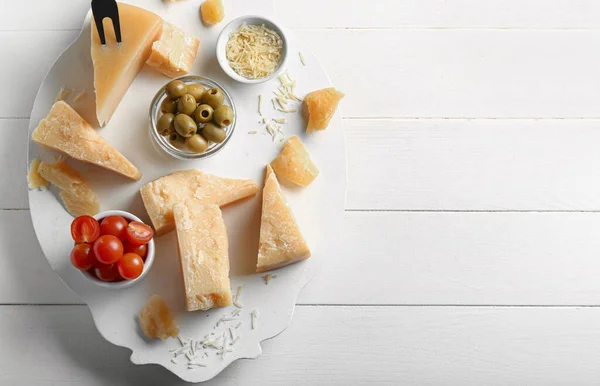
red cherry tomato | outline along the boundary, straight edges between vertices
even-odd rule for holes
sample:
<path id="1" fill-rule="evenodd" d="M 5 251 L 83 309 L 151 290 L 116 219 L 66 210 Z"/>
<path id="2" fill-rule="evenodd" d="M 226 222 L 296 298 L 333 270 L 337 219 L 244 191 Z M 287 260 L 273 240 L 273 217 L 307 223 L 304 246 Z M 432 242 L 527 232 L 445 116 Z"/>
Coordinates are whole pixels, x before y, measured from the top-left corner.
<path id="1" fill-rule="evenodd" d="M 126 229 L 128 225 L 128 221 L 124 218 L 120 216 L 108 216 L 101 221 L 100 228 L 100 235 L 112 235 L 118 237 L 122 241 L 126 241 Z"/>
<path id="2" fill-rule="evenodd" d="M 75 246 L 71 252 L 70 257 L 71 262 L 75 268 L 82 270 L 87 270 L 93 267 L 96 262 L 96 259 L 92 251 L 92 246 L 86 243 L 82 243 Z"/>
<path id="3" fill-rule="evenodd" d="M 116 237 L 112 235 L 101 235 L 96 241 L 93 246 L 93 250 L 96 257 L 100 263 L 105 264 L 111 264 L 115 263 L 122 257 L 123 253 L 123 245 L 121 241 Z"/>
<path id="4" fill-rule="evenodd" d="M 142 272 L 144 267 L 144 263 L 141 257 L 134 253 L 126 253 L 117 263 L 118 267 L 118 271 L 121 277 L 125 279 L 132 280 L 140 276 Z"/>
<path id="5" fill-rule="evenodd" d="M 92 244 L 100 235 L 100 226 L 97 220 L 90 216 L 79 216 L 72 222 L 71 227 L 71 233 L 73 240 L 77 243 L 88 243 Z"/>
<path id="6" fill-rule="evenodd" d="M 127 227 L 127 239 L 131 244 L 136 245 L 140 245 L 147 244 L 152 238 L 154 234 L 153 230 L 149 225 L 136 221 L 132 221 Z"/>
<path id="7" fill-rule="evenodd" d="M 102 281 L 109 282 L 119 281 L 121 278 L 118 269 L 117 264 L 111 264 L 107 265 L 103 264 L 96 264 L 96 266 L 94 269 L 94 273 L 97 278 Z"/>
<path id="8" fill-rule="evenodd" d="M 124 253 L 134 253 L 143 258 L 144 260 L 147 255 L 147 253 L 148 249 L 147 244 L 141 245 L 134 245 L 128 242 L 124 242 Z"/>

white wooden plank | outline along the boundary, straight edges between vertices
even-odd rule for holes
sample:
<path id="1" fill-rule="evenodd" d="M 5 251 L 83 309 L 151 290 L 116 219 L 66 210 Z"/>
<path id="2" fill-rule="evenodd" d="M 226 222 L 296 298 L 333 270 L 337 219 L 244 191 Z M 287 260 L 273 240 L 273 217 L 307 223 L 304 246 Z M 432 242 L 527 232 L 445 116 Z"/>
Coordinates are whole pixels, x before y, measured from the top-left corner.
<path id="1" fill-rule="evenodd" d="M 598 176 L 600 157 L 597 146 L 600 141 L 600 120 L 349 120 L 345 120 L 348 161 L 348 186 L 347 209 L 462 210 L 600 210 L 600 180 Z"/>
<path id="2" fill-rule="evenodd" d="M 0 63 L 0 84 L 2 88 L 0 95 L 0 118 L 13 117 L 29 117 L 37 91 L 46 74 L 60 54 L 78 35 L 78 31 L 44 32 L 5 32 L 0 32 L 0 50 L 3 59 Z"/>
<path id="3" fill-rule="evenodd" d="M 597 21 L 600 17 L 600 4 L 594 0 L 554 0 L 550 2 L 543 0 L 489 0 L 484 2 L 476 0 L 377 0 L 366 3 L 359 0 L 306 0 L 302 1 L 274 0 L 273 3 L 277 13 L 283 24 L 293 28 L 492 28 L 598 28 Z M 80 27 L 82 18 L 89 8 L 89 0 L 24 0 L 12 3 L 0 15 L 0 29 L 5 30 L 53 30 L 76 29 Z M 55 9 L 61 9 L 60 14 L 56 13 Z"/>
<path id="4" fill-rule="evenodd" d="M 28 208 L 27 187 L 26 175 L 27 169 L 27 155 L 28 125 L 29 121 L 25 119 L 13 120 L 15 119 L 0 119 L 0 134 L 3 139 L 0 143 L 0 165 L 2 165 L 2 169 L 0 185 L 0 208 L 5 209 Z"/>
<path id="5" fill-rule="evenodd" d="M 339 252 L 331 256 L 314 256 L 323 260 L 319 272 L 301 293 L 298 304 L 396 304 L 591 305 L 598 305 L 600 259 L 599 213 L 411 213 L 393 212 L 377 213 L 347 212 Z M 68 291 L 48 266 L 35 240 L 27 211 L 1 211 L 0 216 L 0 285 L 0 303 L 79 303 L 78 299 Z"/>
<path id="6" fill-rule="evenodd" d="M 274 339 L 264 342 L 262 356 L 256 360 L 239 360 L 206 385 L 385 385 L 459 385 L 466 384 L 505 385 L 534 385 L 597 384 L 600 308 L 498 308 L 414 307 L 298 307 L 292 324 L 287 331 Z M 109 344 L 96 333 L 90 314 L 85 307 L 0 307 L 0 328 L 4 331 L 0 354 L 3 359 L 0 383 L 14 385 L 128 385 L 133 384 L 156 385 L 185 385 L 174 376 L 158 366 L 135 366 L 129 363 L 129 351 Z"/>
<path id="7" fill-rule="evenodd" d="M 0 14 L 0 31 L 12 31 L 57 30 L 80 29 L 85 15 L 90 8 L 90 0 L 54 0 L 50 1 L 42 0 L 21 0 L 12 2 L 11 1 L 10 6 L 5 6 Z"/>
<path id="8" fill-rule="evenodd" d="M 598 28 L 597 21 L 600 17 L 600 4 L 593 0 L 554 0 L 550 2 L 546 0 L 489 0 L 485 1 L 473 0 L 375 0 L 366 2 L 361 0 L 307 0 L 301 1 L 273 0 L 277 15 L 282 18 L 284 24 L 294 28 L 414 28 L 594 28 Z"/>
<path id="9" fill-rule="evenodd" d="M 9 303 L 13 304 L 28 303 L 81 303 L 77 296 L 69 290 L 52 269 L 43 255 L 34 233 L 29 211 L 0 210 L 0 272 L 0 303 Z"/>
<path id="10" fill-rule="evenodd" d="M 600 80 L 597 69 L 600 65 L 600 55 L 590 48 L 600 44 L 600 31 L 448 30 L 329 30 L 325 31 L 299 31 L 298 35 L 313 49 L 329 73 L 335 86 L 348 94 L 341 104 L 344 117 L 366 117 L 539 118 L 599 118 Z M 0 94 L 0 117 L 28 116 L 37 88 L 53 61 L 75 36 L 77 31 L 55 31 L 51 32 L 0 32 L 0 51 L 12 59 L 0 62 L 0 81 L 5 91 Z M 308 92 L 303 89 L 300 80 L 299 92 Z M 292 74 L 301 80 L 302 74 Z"/>
<path id="11" fill-rule="evenodd" d="M 597 69 L 600 65 L 600 57 L 595 50 L 589 49 L 600 44 L 600 31 L 474 30 L 327 30 L 297 32 L 326 68 L 335 86 L 347 94 L 341 105 L 344 117 L 378 117 L 503 118 L 600 118 L 600 76 Z M 302 85 L 299 81 L 299 91 L 304 92 Z"/>

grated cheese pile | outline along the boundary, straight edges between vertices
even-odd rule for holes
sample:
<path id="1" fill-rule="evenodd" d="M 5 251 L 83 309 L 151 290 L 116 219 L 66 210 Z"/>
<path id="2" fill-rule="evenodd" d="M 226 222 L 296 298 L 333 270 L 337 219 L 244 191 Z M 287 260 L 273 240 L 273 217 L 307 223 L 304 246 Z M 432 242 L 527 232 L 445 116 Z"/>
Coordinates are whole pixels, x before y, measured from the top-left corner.
<path id="1" fill-rule="evenodd" d="M 264 78 L 274 72 L 281 60 L 283 48 L 283 42 L 280 36 L 275 32 L 267 28 L 263 25 L 253 25 L 243 24 L 239 29 L 230 34 L 229 40 L 226 47 L 226 56 L 230 65 L 235 72 L 244 77 L 250 79 Z"/>

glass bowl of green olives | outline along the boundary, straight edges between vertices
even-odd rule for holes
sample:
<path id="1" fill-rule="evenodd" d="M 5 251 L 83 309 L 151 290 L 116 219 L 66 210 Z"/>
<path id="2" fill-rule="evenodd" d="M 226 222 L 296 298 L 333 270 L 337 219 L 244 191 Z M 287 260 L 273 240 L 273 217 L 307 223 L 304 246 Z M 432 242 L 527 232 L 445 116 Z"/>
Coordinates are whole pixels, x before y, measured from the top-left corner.
<path id="1" fill-rule="evenodd" d="M 184 160 L 200 159 L 209 157 L 220 151 L 226 144 L 231 137 L 235 129 L 237 114 L 233 100 L 228 92 L 216 82 L 208 78 L 195 75 L 189 75 L 172 80 L 160 89 L 152 101 L 150 108 L 150 129 L 152 137 L 159 147 L 173 157 Z"/>

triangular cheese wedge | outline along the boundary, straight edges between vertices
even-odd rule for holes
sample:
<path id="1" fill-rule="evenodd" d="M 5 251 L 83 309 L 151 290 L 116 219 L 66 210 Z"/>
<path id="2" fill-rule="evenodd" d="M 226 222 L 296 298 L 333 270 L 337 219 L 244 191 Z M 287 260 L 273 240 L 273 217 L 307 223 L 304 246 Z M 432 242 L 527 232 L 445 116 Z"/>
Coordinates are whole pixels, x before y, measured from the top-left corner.
<path id="1" fill-rule="evenodd" d="M 228 239 L 225 225 L 220 208 L 216 205 L 206 205 L 193 201 L 177 203 L 173 208 L 177 234 L 178 248 L 186 298 L 186 307 L 188 311 L 205 310 L 215 307 L 228 306 L 232 304 L 232 299 L 229 275 Z"/>
<path id="2" fill-rule="evenodd" d="M 266 169 L 266 180 L 263 192 L 263 196 L 260 237 L 257 267 L 256 272 L 263 272 L 283 267 L 306 259 L 311 256 L 309 249 L 277 180 L 269 164 Z"/>
<path id="3" fill-rule="evenodd" d="M 78 160 L 96 165 L 118 173 L 135 180 L 139 180 L 143 176 L 137 168 L 94 130 L 91 125 L 80 116 L 69 105 L 62 101 L 58 101 L 54 104 L 47 117 L 43 119 L 32 133 L 32 139 L 40 144 L 62 152 Z"/>
<path id="4" fill-rule="evenodd" d="M 174 230 L 173 207 L 176 203 L 194 201 L 205 205 L 214 204 L 222 207 L 247 197 L 255 195 L 258 191 L 257 185 L 251 180 L 230 179 L 204 173 L 193 169 L 176 172 L 153 181 L 142 187 L 140 191 L 144 204 L 154 227 L 157 237 Z"/>
<path id="5" fill-rule="evenodd" d="M 114 29 L 111 20 L 106 18 L 103 23 L 106 40 L 106 45 L 102 46 L 94 21 L 92 19 L 91 32 L 91 52 L 94 68 L 94 84 L 96 95 L 96 111 L 98 122 L 102 127 L 109 121 L 121 100 L 150 55 L 153 42 L 157 39 L 162 27 L 162 19 L 157 15 L 144 9 L 123 3 L 118 3 L 122 43 L 117 45 Z"/>

